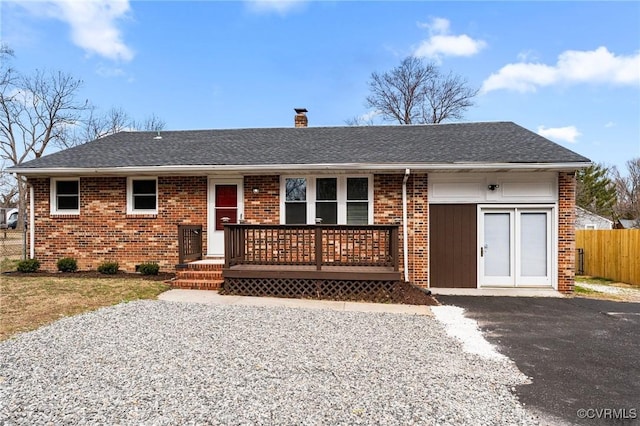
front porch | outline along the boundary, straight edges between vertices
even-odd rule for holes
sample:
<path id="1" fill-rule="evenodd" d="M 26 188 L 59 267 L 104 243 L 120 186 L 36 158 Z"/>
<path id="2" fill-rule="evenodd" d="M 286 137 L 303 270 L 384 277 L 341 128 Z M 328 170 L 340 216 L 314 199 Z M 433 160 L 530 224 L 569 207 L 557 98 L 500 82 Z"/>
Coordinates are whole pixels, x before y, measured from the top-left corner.
<path id="1" fill-rule="evenodd" d="M 400 280 L 398 241 L 398 225 L 269 225 L 235 224 L 225 226 L 225 264 L 222 271 L 224 293 L 230 294 L 262 296 L 330 298 L 350 298 L 391 291 L 395 283 Z"/>
<path id="2" fill-rule="evenodd" d="M 185 251 L 184 247 L 202 247 L 201 242 L 186 242 L 187 235 L 192 239 L 202 238 L 199 227 L 181 232 L 181 259 L 195 261 L 179 265 L 177 287 L 213 289 L 221 288 L 226 294 L 235 294 L 263 296 L 336 298 L 390 291 L 395 283 L 401 280 L 399 268 L 399 238 L 397 225 L 278 225 L 228 224 L 224 227 L 224 265 L 199 260 L 203 254 Z"/>

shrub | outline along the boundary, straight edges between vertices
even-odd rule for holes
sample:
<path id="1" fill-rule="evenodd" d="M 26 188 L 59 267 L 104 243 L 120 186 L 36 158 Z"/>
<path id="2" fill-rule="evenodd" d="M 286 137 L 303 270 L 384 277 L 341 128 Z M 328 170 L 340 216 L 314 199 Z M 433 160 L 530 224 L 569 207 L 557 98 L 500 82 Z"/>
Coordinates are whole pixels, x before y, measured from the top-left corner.
<path id="1" fill-rule="evenodd" d="M 23 260 L 18 263 L 17 267 L 17 271 L 24 273 L 37 272 L 40 266 L 40 262 L 36 259 L 26 259 L 28 260 Z"/>
<path id="2" fill-rule="evenodd" d="M 77 263 L 76 259 L 68 257 L 66 258 L 62 258 L 57 261 L 57 269 L 61 272 L 75 272 L 77 269 Z"/>
<path id="3" fill-rule="evenodd" d="M 112 261 L 105 261 L 99 265 L 97 269 L 99 273 L 111 275 L 118 273 L 119 266 L 118 262 Z"/>
<path id="4" fill-rule="evenodd" d="M 140 264 L 138 267 L 138 271 L 143 275 L 157 275 L 159 271 L 160 266 L 156 263 L 148 262 L 147 262 Z"/>

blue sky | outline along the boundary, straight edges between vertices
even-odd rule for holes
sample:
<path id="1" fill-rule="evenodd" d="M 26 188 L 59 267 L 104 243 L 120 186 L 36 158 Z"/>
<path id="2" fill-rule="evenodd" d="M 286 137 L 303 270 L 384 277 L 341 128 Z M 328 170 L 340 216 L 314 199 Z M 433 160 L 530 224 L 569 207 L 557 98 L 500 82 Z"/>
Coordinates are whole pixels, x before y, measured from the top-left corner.
<path id="1" fill-rule="evenodd" d="M 457 72 L 482 91 L 463 121 L 513 121 L 599 163 L 614 165 L 623 170 L 625 161 L 640 156 L 640 2 L 525 2 L 275 1 L 90 1 L 58 0 L 45 2 L 1 1 L 1 37 L 15 52 L 12 66 L 25 73 L 38 69 L 66 71 L 85 81 L 80 94 L 105 111 L 112 107 L 121 107 L 139 121 L 154 113 L 166 122 L 166 129 L 293 127 L 294 107 L 307 107 L 310 126 L 339 126 L 355 116 L 376 116 L 364 106 L 370 73 L 387 71 L 411 54 L 438 63 L 442 70 Z"/>

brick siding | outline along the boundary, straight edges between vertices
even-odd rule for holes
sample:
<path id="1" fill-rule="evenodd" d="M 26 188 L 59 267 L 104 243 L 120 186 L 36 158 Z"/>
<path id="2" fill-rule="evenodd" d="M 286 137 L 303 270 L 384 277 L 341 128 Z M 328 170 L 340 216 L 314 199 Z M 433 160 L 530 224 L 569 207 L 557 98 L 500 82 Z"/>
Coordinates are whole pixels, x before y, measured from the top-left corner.
<path id="1" fill-rule="evenodd" d="M 80 178 L 80 215 L 50 215 L 50 180 L 42 178 L 28 180 L 34 188 L 36 221 L 35 255 L 41 262 L 43 270 L 56 270 L 56 260 L 67 256 L 77 258 L 80 270 L 95 270 L 102 261 L 118 261 L 122 270 L 133 271 L 139 263 L 149 261 L 159 262 L 162 271 L 173 271 L 178 261 L 177 228 L 179 224 L 201 224 L 204 230 L 203 247 L 207 251 L 207 176 L 158 177 L 158 215 L 126 215 L 126 177 L 100 177 Z M 408 223 L 409 281 L 420 286 L 428 286 L 428 174 L 410 174 L 407 184 L 408 206 Z M 572 293 L 574 284 L 575 232 L 575 173 L 559 173 L 558 291 Z M 280 179 L 278 175 L 244 176 L 244 219 L 247 223 L 280 224 Z M 374 224 L 402 224 L 402 174 L 379 174 L 374 176 Z M 403 234 L 400 227 L 400 266 L 403 270 Z"/>
<path id="2" fill-rule="evenodd" d="M 428 195 L 427 186 L 428 180 L 426 174 L 411 174 L 407 182 L 408 214 L 408 251 L 409 281 L 420 286 L 428 286 Z M 374 224 L 395 224 L 402 225 L 402 182 L 405 177 L 401 174 L 374 175 Z M 402 226 L 399 231 L 400 263 L 400 269 L 404 271 L 403 232 Z"/>
<path id="3" fill-rule="evenodd" d="M 558 219 L 558 291 L 565 293 L 572 293 L 574 288 L 575 268 L 575 200 L 576 182 L 575 173 L 560 172 L 558 179 L 559 200 Z"/>
<path id="4" fill-rule="evenodd" d="M 122 270 L 133 272 L 136 265 L 148 261 L 157 262 L 163 271 L 173 271 L 178 261 L 178 247 L 177 228 L 179 224 L 202 224 L 204 233 L 202 246 L 206 247 L 207 177 L 158 177 L 158 215 L 127 215 L 126 210 L 126 177 L 92 177 L 80 179 L 80 215 L 50 215 L 50 179 L 28 179 L 35 189 L 35 257 L 40 260 L 42 270 L 55 271 L 57 260 L 63 257 L 77 258 L 79 270 L 95 270 L 99 264 L 105 261 L 118 261 Z"/>

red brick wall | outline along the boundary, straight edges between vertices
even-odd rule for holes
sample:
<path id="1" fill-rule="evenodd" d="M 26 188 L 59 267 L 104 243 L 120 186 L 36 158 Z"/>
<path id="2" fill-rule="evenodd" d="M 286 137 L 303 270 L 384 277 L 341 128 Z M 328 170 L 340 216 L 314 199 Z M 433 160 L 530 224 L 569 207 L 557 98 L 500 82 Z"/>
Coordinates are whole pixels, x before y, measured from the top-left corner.
<path id="1" fill-rule="evenodd" d="M 428 180 L 426 174 L 411 174 L 407 182 L 408 218 L 408 251 L 409 281 L 417 285 L 428 286 L 428 193 L 427 186 Z M 402 215 L 402 184 L 404 176 L 400 174 L 374 175 L 374 224 L 400 224 L 399 232 L 400 236 L 400 269 L 404 270 Z"/>
<path id="2" fill-rule="evenodd" d="M 49 203 L 49 179 L 31 179 L 30 183 L 34 186 L 36 201 L 36 230 L 35 253 L 44 270 L 55 270 L 57 260 L 67 256 L 77 258 L 80 270 L 96 269 L 103 261 L 119 261 L 122 270 L 133 271 L 136 265 L 145 261 L 157 261 L 163 270 L 172 270 L 178 261 L 177 224 L 202 224 L 205 231 L 202 247 L 206 247 L 207 177 L 158 177 L 159 210 L 157 215 L 126 215 L 126 177 L 93 178 L 80 178 L 80 215 L 51 215 Z M 408 181 L 409 261 L 409 280 L 419 285 L 427 285 L 428 208 L 426 175 L 411 175 Z M 244 181 L 244 219 L 249 223 L 280 224 L 280 176 L 245 176 Z M 374 175 L 374 224 L 402 224 L 402 174 Z M 402 268 L 402 228 L 400 234 L 400 263 Z M 255 187 L 259 193 L 252 192 Z"/>
<path id="3" fill-rule="evenodd" d="M 177 224 L 202 224 L 204 232 L 202 247 L 206 247 L 207 177 L 158 177 L 158 215 L 126 215 L 126 177 L 92 177 L 80 179 L 80 215 L 50 215 L 49 179 L 40 178 L 28 180 L 34 186 L 35 198 L 35 257 L 41 261 L 41 268 L 45 270 L 56 270 L 56 261 L 64 256 L 77 258 L 79 270 L 95 270 L 102 261 L 118 261 L 122 270 L 134 271 L 137 264 L 148 261 L 159 262 L 161 270 L 172 271 L 178 262 Z"/>
<path id="4" fill-rule="evenodd" d="M 575 196 L 576 184 L 575 173 L 560 172 L 558 180 L 559 198 L 558 221 L 558 291 L 565 293 L 572 293 L 574 288 L 575 266 Z"/>
<path id="5" fill-rule="evenodd" d="M 279 195 L 280 189 L 280 177 L 277 175 L 273 176 L 244 176 L 244 218 L 247 223 L 256 224 L 280 224 L 280 199 Z M 253 192 L 254 187 L 258 190 L 257 194 Z"/>

